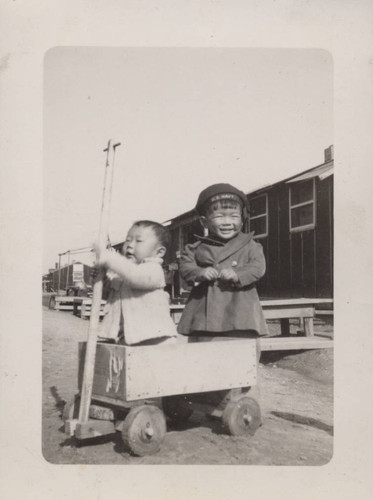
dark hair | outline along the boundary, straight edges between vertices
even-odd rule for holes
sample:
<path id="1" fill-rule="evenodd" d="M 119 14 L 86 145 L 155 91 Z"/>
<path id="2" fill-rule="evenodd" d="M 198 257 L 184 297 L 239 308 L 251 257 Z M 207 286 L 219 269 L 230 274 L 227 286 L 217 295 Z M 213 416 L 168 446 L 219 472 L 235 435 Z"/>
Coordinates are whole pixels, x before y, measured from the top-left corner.
<path id="1" fill-rule="evenodd" d="M 202 210 L 202 214 L 206 216 L 212 211 L 222 209 L 234 209 L 239 208 L 241 212 L 241 215 L 243 215 L 243 208 L 241 203 L 237 200 L 237 201 L 233 199 L 223 199 L 219 200 L 210 202 L 206 202 Z"/>
<path id="2" fill-rule="evenodd" d="M 144 227 L 146 228 L 149 227 L 152 229 L 158 240 L 161 245 L 162 246 L 163 246 L 167 249 L 169 245 L 170 241 L 170 238 L 168 230 L 161 224 L 153 221 L 147 220 L 140 220 L 133 223 L 133 226 Z"/>

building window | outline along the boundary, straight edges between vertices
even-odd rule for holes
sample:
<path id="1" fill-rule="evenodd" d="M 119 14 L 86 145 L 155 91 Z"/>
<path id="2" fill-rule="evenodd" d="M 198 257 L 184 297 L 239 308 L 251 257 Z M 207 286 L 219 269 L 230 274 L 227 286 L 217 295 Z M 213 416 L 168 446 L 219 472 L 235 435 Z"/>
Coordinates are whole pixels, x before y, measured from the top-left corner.
<path id="1" fill-rule="evenodd" d="M 255 231 L 254 237 L 257 238 L 266 237 L 268 234 L 268 197 L 266 193 L 264 194 L 250 199 L 250 204 L 249 225 L 250 231 Z"/>
<path id="2" fill-rule="evenodd" d="M 290 186 L 289 197 L 289 202 L 290 206 L 289 211 L 289 226 L 291 232 L 301 231 L 314 228 L 315 226 L 315 183 L 313 178 Z"/>

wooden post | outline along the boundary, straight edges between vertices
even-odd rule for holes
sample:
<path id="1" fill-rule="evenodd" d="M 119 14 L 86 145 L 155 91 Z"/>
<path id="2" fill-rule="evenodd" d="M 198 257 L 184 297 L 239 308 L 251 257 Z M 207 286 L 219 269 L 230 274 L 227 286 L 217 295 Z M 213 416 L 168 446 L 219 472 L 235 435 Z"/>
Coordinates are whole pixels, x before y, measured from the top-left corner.
<path id="1" fill-rule="evenodd" d="M 58 294 L 60 289 L 61 275 L 61 255 L 63 254 L 59 254 L 59 264 L 58 279 L 58 283 L 57 294 Z"/>
<path id="2" fill-rule="evenodd" d="M 69 285 L 69 274 L 70 268 L 69 270 L 70 264 L 70 250 L 66 253 L 68 253 L 68 260 L 67 267 L 66 284 L 66 292 L 67 292 Z"/>
<path id="3" fill-rule="evenodd" d="M 281 335 L 284 336 L 289 336 L 290 334 L 290 327 L 289 318 L 282 318 L 280 319 L 281 327 Z"/>
<path id="4" fill-rule="evenodd" d="M 85 360 L 81 393 L 81 398 L 78 424 L 82 425 L 88 422 L 92 391 L 98 331 L 103 284 L 102 276 L 100 272 L 93 285 L 93 295 L 89 327 L 88 338 L 86 348 Z M 115 148 L 121 144 L 113 140 L 109 140 L 107 148 L 104 150 L 107 154 L 105 172 L 102 203 L 99 228 L 98 241 L 99 251 L 105 250 L 106 245 L 106 240 L 108 232 L 113 174 L 113 170 L 115 154 Z"/>
<path id="5" fill-rule="evenodd" d="M 310 337 L 311 337 L 314 335 L 313 322 L 313 317 L 305 317 L 303 320 L 304 324 L 304 328 L 305 336 Z"/>

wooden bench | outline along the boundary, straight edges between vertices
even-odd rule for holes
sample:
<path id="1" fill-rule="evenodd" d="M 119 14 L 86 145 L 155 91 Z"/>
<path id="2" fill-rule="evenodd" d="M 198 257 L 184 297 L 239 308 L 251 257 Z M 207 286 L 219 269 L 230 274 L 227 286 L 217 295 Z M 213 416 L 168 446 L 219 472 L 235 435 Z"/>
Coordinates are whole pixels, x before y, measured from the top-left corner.
<path id="1" fill-rule="evenodd" d="M 281 336 L 290 336 L 290 319 L 298 319 L 306 337 L 310 337 L 314 336 L 314 325 L 313 321 L 315 316 L 315 310 L 316 304 L 329 304 L 334 301 L 331 299 L 296 298 L 290 299 L 273 299 L 261 300 L 261 303 L 264 315 L 267 320 L 276 319 L 280 319 L 281 325 Z"/>
<path id="2" fill-rule="evenodd" d="M 88 319 L 91 314 L 92 298 L 82 297 L 74 297 L 73 308 L 73 314 L 80 317 L 84 319 Z M 100 317 L 103 317 L 105 313 L 104 308 L 106 301 L 101 299 L 100 313 Z"/>
<path id="3" fill-rule="evenodd" d="M 49 301 L 49 309 L 73 311 L 73 309 L 74 301 L 75 297 L 53 295 L 52 295 L 51 294 Z"/>
<path id="4" fill-rule="evenodd" d="M 262 350 L 280 350 L 303 349 L 312 349 L 326 347 L 332 347 L 333 341 L 329 339 L 315 334 L 314 329 L 314 322 L 316 304 L 329 304 L 333 303 L 333 299 L 294 298 L 289 299 L 266 299 L 261 301 L 264 316 L 266 320 L 280 320 L 281 328 L 281 335 L 274 337 L 267 337 L 261 339 Z M 170 312 L 175 324 L 179 323 L 185 304 L 172 304 L 170 307 Z M 303 335 L 290 335 L 290 319 L 295 319 L 299 320 L 300 327 L 303 331 Z"/>

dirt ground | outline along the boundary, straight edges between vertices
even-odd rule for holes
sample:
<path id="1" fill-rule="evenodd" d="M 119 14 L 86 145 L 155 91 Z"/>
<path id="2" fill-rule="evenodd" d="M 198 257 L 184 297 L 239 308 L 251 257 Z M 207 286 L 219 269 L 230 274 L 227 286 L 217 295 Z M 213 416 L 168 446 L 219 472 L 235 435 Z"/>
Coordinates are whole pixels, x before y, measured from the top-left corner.
<path id="1" fill-rule="evenodd" d="M 225 434 L 220 422 L 206 419 L 204 413 L 195 412 L 187 424 L 177 427 L 169 423 L 166 437 L 157 455 L 142 457 L 132 456 L 124 447 L 119 433 L 113 436 L 91 440 L 81 444 L 64 434 L 61 415 L 64 405 L 77 391 L 78 342 L 87 340 L 88 321 L 75 317 L 71 312 L 53 311 L 43 305 L 43 366 L 42 443 L 43 455 L 48 462 L 59 464 L 175 464 L 293 465 L 322 465 L 331 461 L 333 450 L 333 349 L 303 351 L 262 353 L 259 369 L 261 393 L 260 402 L 263 424 L 253 437 L 235 437 Z M 333 336 L 333 327 L 330 321 L 316 319 L 315 330 L 329 337 Z M 274 322 L 270 325 L 271 334 L 279 332 L 279 325 Z"/>

